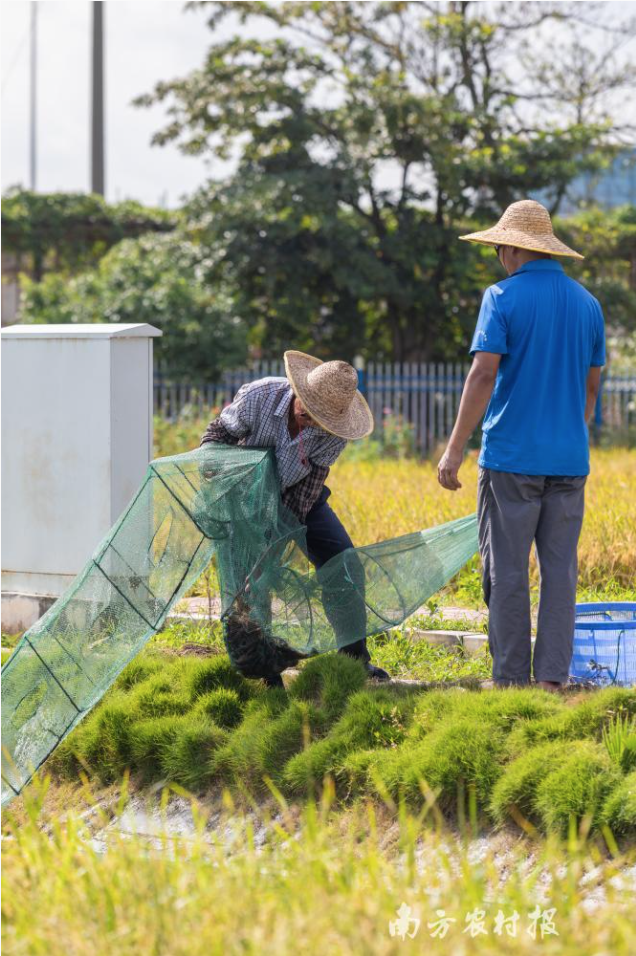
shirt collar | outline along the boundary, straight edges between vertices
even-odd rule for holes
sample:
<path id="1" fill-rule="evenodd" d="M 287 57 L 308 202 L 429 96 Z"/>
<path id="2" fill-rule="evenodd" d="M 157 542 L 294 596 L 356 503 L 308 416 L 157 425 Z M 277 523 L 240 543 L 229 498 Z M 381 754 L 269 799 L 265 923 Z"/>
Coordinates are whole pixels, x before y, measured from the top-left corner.
<path id="1" fill-rule="evenodd" d="M 560 262 L 553 259 L 536 259 L 528 261 L 524 264 L 511 275 L 515 275 L 522 272 L 539 271 L 559 271 L 563 272 L 563 268 Z"/>
<path id="2" fill-rule="evenodd" d="M 279 417 L 288 413 L 293 394 L 292 387 L 288 384 L 283 391 L 283 395 L 274 412 L 274 415 Z"/>

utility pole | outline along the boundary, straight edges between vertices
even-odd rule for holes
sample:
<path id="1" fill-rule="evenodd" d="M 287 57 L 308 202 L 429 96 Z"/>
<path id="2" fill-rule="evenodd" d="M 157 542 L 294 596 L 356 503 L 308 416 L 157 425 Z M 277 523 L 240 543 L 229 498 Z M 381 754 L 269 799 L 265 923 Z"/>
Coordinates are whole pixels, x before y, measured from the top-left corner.
<path id="1" fill-rule="evenodd" d="M 91 149 L 91 192 L 103 195 L 105 191 L 104 172 L 104 67 L 103 44 L 103 3 L 99 0 L 92 3 L 93 12 L 92 31 L 92 106 L 91 116 L 92 124 Z"/>
<path id="2" fill-rule="evenodd" d="M 36 176 L 37 170 L 36 166 L 37 104 L 37 10 L 38 4 L 34 0 L 31 4 L 30 71 L 30 189 L 35 192 L 36 186 Z"/>

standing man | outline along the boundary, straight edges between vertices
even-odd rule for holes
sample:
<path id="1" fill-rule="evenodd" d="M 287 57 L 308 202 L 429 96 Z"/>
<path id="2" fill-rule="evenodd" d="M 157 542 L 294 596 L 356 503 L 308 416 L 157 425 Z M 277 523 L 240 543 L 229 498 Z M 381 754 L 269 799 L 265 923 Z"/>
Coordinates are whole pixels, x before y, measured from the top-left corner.
<path id="1" fill-rule="evenodd" d="M 577 546 L 584 513 L 584 488 L 589 469 L 588 427 L 599 391 L 601 368 L 605 362 L 604 320 L 599 302 L 577 282 L 567 276 L 558 260 L 562 257 L 583 258 L 554 236 L 549 212 L 538 202 L 526 200 L 510 204 L 495 227 L 459 238 L 492 246 L 509 277 L 489 287 L 485 292 L 470 352 L 475 357 L 466 381 L 454 430 L 438 467 L 438 482 L 449 491 L 461 487 L 458 477 L 466 442 L 485 412 L 478 489 L 479 548 L 482 562 L 484 597 L 489 609 L 489 642 L 495 683 L 501 686 L 529 684 L 531 673 L 531 624 L 528 571 L 529 553 L 535 543 L 541 578 L 538 620 L 533 665 L 536 686 L 552 691 L 567 683 L 572 653 L 577 575 Z"/>
<path id="2" fill-rule="evenodd" d="M 286 377 L 268 377 L 243 385 L 233 400 L 207 428 L 200 444 L 212 442 L 274 448 L 283 503 L 306 527 L 306 548 L 310 560 L 318 570 L 332 557 L 354 546 L 348 534 L 327 500 L 331 493 L 325 484 L 329 470 L 349 441 L 364 437 L 373 431 L 373 416 L 365 399 L 357 389 L 358 379 L 356 370 L 344 361 L 325 362 L 299 351 L 286 351 L 284 355 Z M 341 652 L 360 660 L 365 664 L 369 677 L 379 680 L 389 680 L 387 672 L 371 663 L 366 644 L 366 611 L 359 593 L 364 587 L 364 570 L 353 562 L 350 570 L 359 580 L 344 624 L 336 600 L 331 607 L 328 589 L 322 588 L 325 612 L 335 633 Z M 295 657 L 264 643 L 257 633 L 236 635 L 226 628 L 224 633 L 226 645 L 232 663 L 247 676 L 263 678 L 269 686 L 284 686 L 280 673 Z M 351 607 L 357 608 L 357 613 L 351 614 Z"/>

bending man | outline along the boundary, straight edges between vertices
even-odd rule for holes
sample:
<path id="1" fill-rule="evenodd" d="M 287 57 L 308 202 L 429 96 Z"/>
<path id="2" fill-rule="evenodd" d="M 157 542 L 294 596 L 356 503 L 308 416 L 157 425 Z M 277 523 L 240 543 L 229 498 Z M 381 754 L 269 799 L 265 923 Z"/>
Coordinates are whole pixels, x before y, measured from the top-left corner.
<path id="1" fill-rule="evenodd" d="M 319 569 L 332 557 L 353 546 L 346 530 L 328 503 L 330 492 L 325 483 L 330 468 L 349 441 L 369 435 L 373 428 L 373 417 L 366 401 L 357 388 L 357 373 L 351 365 L 342 361 L 325 362 L 295 350 L 284 353 L 286 377 L 267 377 L 242 386 L 233 400 L 207 428 L 200 444 L 212 441 L 275 449 L 283 504 L 307 527 L 306 543 L 309 560 Z M 280 658 L 264 663 L 256 635 L 251 643 L 242 635 L 240 653 L 226 627 L 225 638 L 228 652 L 234 664 L 248 676 L 262 677 L 269 686 L 282 686 Z M 338 610 L 329 608 L 329 595 L 323 593 L 326 614 L 336 634 L 341 652 L 363 661 L 371 678 L 382 680 L 390 678 L 386 671 L 371 664 L 365 636 L 366 615 L 358 614 L 357 634 L 339 634 Z"/>

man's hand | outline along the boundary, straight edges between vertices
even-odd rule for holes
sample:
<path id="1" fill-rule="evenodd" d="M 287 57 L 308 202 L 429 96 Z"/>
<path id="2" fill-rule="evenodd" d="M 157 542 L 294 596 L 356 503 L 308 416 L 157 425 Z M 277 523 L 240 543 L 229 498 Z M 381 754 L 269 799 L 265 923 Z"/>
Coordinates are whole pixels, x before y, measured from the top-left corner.
<path id="1" fill-rule="evenodd" d="M 449 444 L 438 465 L 438 480 L 441 485 L 448 490 L 455 491 L 462 487 L 461 483 L 458 479 L 458 472 L 463 460 L 463 452 L 453 448 Z"/>

